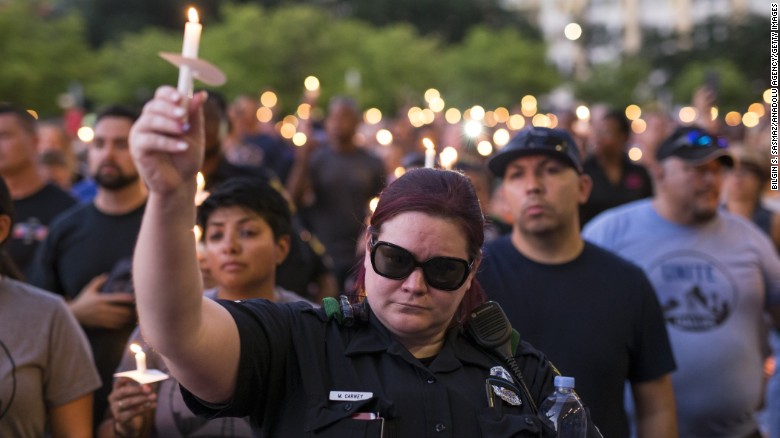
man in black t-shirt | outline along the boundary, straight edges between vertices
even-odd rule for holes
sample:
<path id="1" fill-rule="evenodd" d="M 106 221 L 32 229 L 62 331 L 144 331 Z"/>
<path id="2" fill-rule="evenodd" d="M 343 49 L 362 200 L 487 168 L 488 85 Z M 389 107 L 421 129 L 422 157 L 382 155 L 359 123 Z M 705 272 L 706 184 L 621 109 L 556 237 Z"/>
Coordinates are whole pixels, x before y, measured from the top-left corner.
<path id="1" fill-rule="evenodd" d="M 0 104 L 0 174 L 8 185 L 15 212 L 15 225 L 9 240 L 9 252 L 20 271 L 28 275 L 28 266 L 31 262 L 37 245 L 45 238 L 48 232 L 48 226 L 55 216 L 75 204 L 76 200 L 66 192 L 54 185 L 46 182 L 39 173 L 37 165 L 37 145 L 36 120 L 27 112 L 17 107 L 6 104 Z"/>
<path id="2" fill-rule="evenodd" d="M 583 171 L 592 179 L 592 188 L 589 198 L 580 208 L 580 222 L 582 226 L 603 211 L 636 200 L 652 196 L 653 192 L 652 181 L 648 172 L 642 165 L 633 162 L 627 154 L 626 147 L 631 134 L 630 123 L 621 110 L 610 110 L 601 119 L 594 121 L 593 136 L 593 154 L 583 164 Z"/>
<path id="3" fill-rule="evenodd" d="M 47 238 L 38 249 L 31 271 L 30 281 L 37 286 L 62 295 L 68 300 L 70 308 L 86 332 L 103 385 L 95 394 L 93 419 L 96 425 L 103 418 L 112 384 L 114 371 L 119 363 L 127 341 L 135 325 L 135 316 L 130 269 L 130 264 L 147 199 L 147 190 L 136 169 L 129 150 L 128 139 L 130 129 L 137 116 L 136 111 L 116 105 L 99 112 L 95 126 L 95 138 L 88 146 L 88 160 L 90 176 L 97 182 L 97 194 L 92 202 L 71 208 L 58 217 L 52 224 Z"/>
<path id="4" fill-rule="evenodd" d="M 584 241 L 580 236 L 578 206 L 587 199 L 591 186 L 590 178 L 584 174 L 575 142 L 565 131 L 542 128 L 530 128 L 520 133 L 488 162 L 490 170 L 503 180 L 502 188 L 507 210 L 513 218 L 513 233 L 487 243 L 477 277 L 489 298 L 502 304 L 513 326 L 524 339 L 546 354 L 563 375 L 575 377 L 577 391 L 590 410 L 592 420 L 605 437 L 629 437 L 629 427 L 624 407 L 624 385 L 629 382 L 637 403 L 637 431 L 640 438 L 676 436 L 677 428 L 670 373 L 675 365 L 660 308 L 652 287 L 640 268 L 601 248 Z"/>

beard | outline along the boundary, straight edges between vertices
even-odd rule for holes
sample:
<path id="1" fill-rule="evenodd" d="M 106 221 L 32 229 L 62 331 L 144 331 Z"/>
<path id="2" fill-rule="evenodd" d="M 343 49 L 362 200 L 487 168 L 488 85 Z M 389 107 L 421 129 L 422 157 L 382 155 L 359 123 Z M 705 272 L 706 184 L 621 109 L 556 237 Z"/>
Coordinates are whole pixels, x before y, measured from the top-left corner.
<path id="1" fill-rule="evenodd" d="M 119 190 L 136 182 L 139 178 L 139 174 L 135 173 L 130 175 L 125 174 L 119 169 L 113 166 L 101 166 L 93 177 L 99 187 L 109 190 Z M 105 173 L 101 170 L 105 167 L 110 167 L 116 171 L 114 172 Z"/>

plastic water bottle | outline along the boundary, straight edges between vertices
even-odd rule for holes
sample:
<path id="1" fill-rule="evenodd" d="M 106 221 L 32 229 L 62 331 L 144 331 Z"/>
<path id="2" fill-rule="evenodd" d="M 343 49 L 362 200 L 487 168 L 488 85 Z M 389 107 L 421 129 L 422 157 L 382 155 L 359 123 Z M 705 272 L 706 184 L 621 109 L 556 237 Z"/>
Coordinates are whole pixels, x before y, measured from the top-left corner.
<path id="1" fill-rule="evenodd" d="M 540 407 L 541 413 L 547 417 L 553 424 L 557 432 L 558 438 L 586 438 L 588 430 L 588 415 L 580 399 L 574 390 L 576 380 L 572 377 L 556 376 L 554 380 L 555 391 L 543 401 Z"/>

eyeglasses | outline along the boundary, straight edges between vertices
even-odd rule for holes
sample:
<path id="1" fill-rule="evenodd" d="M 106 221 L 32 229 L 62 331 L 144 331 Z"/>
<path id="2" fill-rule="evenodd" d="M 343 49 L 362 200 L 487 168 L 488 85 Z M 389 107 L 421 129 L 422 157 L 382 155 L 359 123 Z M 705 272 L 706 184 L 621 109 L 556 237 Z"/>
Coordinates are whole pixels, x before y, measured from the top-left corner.
<path id="1" fill-rule="evenodd" d="M 418 262 L 409 251 L 399 246 L 383 241 L 372 242 L 370 252 L 372 267 L 376 273 L 387 278 L 398 280 L 407 278 L 417 267 L 421 267 L 426 283 L 434 288 L 449 291 L 456 290 L 464 284 L 473 266 L 473 261 L 469 262 L 462 259 L 450 257 L 433 257 L 423 262 Z"/>

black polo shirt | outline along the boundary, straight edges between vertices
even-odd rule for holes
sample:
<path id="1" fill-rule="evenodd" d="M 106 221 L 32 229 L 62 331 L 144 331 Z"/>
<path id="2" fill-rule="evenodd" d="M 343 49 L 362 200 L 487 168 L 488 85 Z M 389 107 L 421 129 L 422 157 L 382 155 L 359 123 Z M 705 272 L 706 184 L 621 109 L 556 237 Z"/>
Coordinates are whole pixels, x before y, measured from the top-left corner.
<path id="1" fill-rule="evenodd" d="M 276 305 L 264 300 L 249 300 L 241 302 L 220 301 L 233 315 L 239 329 L 241 348 L 238 382 L 232 403 L 218 407 L 202 402 L 182 388 L 185 400 L 195 414 L 209 417 L 224 416 L 250 416 L 254 432 L 261 437 L 297 437 L 301 436 L 334 437 L 471 437 L 542 436 L 542 424 L 525 401 L 519 406 L 513 406 L 496 396 L 494 408 L 489 408 L 485 384 L 492 367 L 500 366 L 500 362 L 474 344 L 458 325 L 450 330 L 442 350 L 427 367 L 409 353 L 371 313 L 367 322 L 349 328 L 327 319 L 323 310 L 300 303 Z M 553 390 L 554 369 L 540 352 L 521 342 L 516 356 L 526 384 L 537 405 Z M 375 415 L 376 419 L 356 419 Z"/>
<path id="2" fill-rule="evenodd" d="M 594 157 L 590 157 L 583 165 L 584 172 L 590 176 L 593 182 L 592 191 L 586 203 L 580 207 L 580 223 L 582 227 L 589 221 L 603 211 L 640 199 L 652 196 L 653 192 L 652 181 L 648 172 L 644 167 L 631 161 L 626 154 L 623 159 L 623 170 L 618 183 L 614 184 L 609 180 L 603 170 Z"/>

